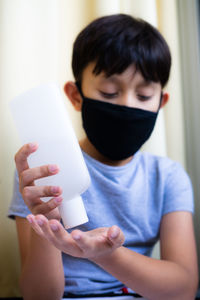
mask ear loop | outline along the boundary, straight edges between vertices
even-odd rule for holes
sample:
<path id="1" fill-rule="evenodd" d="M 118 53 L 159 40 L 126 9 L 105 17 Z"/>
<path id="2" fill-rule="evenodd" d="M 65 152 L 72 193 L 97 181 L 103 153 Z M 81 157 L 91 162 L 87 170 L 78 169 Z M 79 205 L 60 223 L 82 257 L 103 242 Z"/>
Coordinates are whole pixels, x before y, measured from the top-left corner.
<path id="1" fill-rule="evenodd" d="M 82 98 L 83 99 L 84 99 L 84 95 L 83 95 L 81 87 L 81 83 L 77 81 L 75 83 L 80 94 Z"/>

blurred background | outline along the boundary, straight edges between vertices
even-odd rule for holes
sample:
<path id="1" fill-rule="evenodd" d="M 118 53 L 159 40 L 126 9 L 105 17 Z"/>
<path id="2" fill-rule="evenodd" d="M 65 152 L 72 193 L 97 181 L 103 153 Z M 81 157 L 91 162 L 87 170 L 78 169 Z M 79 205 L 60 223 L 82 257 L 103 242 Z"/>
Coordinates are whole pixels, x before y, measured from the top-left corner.
<path id="1" fill-rule="evenodd" d="M 80 30 L 96 17 L 117 13 L 126 13 L 146 20 L 158 28 L 166 39 L 171 49 L 173 62 L 170 80 L 166 89 L 170 94 L 171 98 L 169 103 L 159 116 L 154 134 L 144 147 L 145 150 L 164 156 L 166 155 L 182 164 L 191 177 L 194 188 L 195 203 L 196 211 L 194 216 L 196 236 L 199 256 L 200 256 L 200 150 L 199 130 L 200 126 L 200 65 L 199 61 L 200 53 L 200 26 L 199 22 L 200 10 L 199 0 L 48 0 L 0 0 L 0 151 L 0 193 L 1 197 L 0 212 L 0 297 L 15 297 L 20 296 L 18 285 L 18 277 L 20 269 L 19 253 L 16 234 L 15 222 L 7 218 L 7 212 L 12 193 L 14 167 L 14 155 L 20 146 L 17 134 L 9 109 L 9 101 L 19 94 L 39 84 L 54 81 L 59 85 L 62 91 L 64 83 L 68 80 L 73 80 L 71 69 L 71 57 L 73 41 Z M 74 112 L 63 92 L 63 94 L 76 133 L 78 138 L 83 137 L 84 133 L 82 129 L 80 113 Z M 159 245 L 156 245 L 153 256 L 159 258 Z"/>

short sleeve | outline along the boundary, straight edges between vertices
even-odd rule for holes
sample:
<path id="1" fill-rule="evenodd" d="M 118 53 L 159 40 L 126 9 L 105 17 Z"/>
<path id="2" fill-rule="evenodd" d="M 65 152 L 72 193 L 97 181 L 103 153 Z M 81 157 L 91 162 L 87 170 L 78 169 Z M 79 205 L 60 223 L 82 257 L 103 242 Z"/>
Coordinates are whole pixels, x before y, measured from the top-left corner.
<path id="1" fill-rule="evenodd" d="M 30 211 L 24 202 L 24 201 L 20 192 L 19 191 L 19 181 L 17 171 L 15 171 L 14 176 L 14 181 L 13 192 L 11 202 L 8 211 L 8 217 L 14 219 L 15 219 L 15 216 L 23 217 L 25 218 L 28 214 L 32 213 Z"/>
<path id="2" fill-rule="evenodd" d="M 194 213 L 194 207 L 193 190 L 190 178 L 181 165 L 177 163 L 173 163 L 170 167 L 170 170 L 166 179 L 165 190 L 164 194 L 163 215 L 174 211 L 190 211 L 188 212 Z"/>

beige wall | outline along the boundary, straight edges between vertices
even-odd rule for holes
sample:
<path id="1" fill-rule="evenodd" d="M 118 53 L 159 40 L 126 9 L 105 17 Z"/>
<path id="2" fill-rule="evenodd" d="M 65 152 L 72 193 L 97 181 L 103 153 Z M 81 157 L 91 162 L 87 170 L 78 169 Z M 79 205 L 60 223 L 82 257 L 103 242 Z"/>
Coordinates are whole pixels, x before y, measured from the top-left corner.
<path id="1" fill-rule="evenodd" d="M 170 47 L 172 54 L 172 66 L 170 80 L 168 84 L 167 89 L 170 94 L 170 100 L 168 104 L 165 109 L 165 117 L 167 148 L 167 152 L 168 156 L 175 160 L 180 162 L 184 166 L 186 166 L 185 157 L 185 143 L 184 134 L 185 130 L 184 127 L 183 106 L 183 102 L 181 81 L 180 50 L 177 19 L 177 5 L 176 1 L 172 0 L 164 1 L 166 0 L 157 0 L 158 18 L 158 25 L 160 30 L 165 37 Z"/>
<path id="2" fill-rule="evenodd" d="M 40 83 L 55 80 L 62 88 L 65 81 L 72 78 L 71 67 L 71 52 L 73 40 L 82 27 L 95 17 L 106 14 L 121 12 L 132 14 L 144 18 L 155 25 L 157 24 L 157 8 L 159 7 L 159 17 L 161 29 L 171 44 L 172 38 L 176 38 L 176 34 L 172 37 L 170 33 L 172 24 L 176 27 L 176 21 L 174 1 L 134 0 L 31 0 L 18 0 L 12 1 L 0 0 L 0 61 L 1 65 L 0 78 L 0 167 L 0 184 L 1 198 L 0 221 L 0 297 L 19 295 L 17 280 L 20 266 L 18 249 L 16 236 L 15 223 L 7 218 L 6 215 L 12 192 L 14 164 L 13 158 L 14 154 L 19 147 L 19 143 L 8 106 L 9 101 L 19 93 Z M 179 65 L 174 65 L 173 80 L 169 85 L 170 92 L 175 94 L 177 105 L 173 99 L 171 106 L 165 113 L 161 113 L 155 134 L 144 148 L 158 154 L 165 155 L 167 147 L 171 156 L 184 164 L 184 156 L 182 130 L 182 115 L 177 113 L 181 105 L 180 98 Z M 78 139 L 84 135 L 81 125 L 80 116 L 74 112 L 66 101 Z M 166 118 L 172 123 L 177 123 L 178 117 L 178 136 L 174 134 L 174 129 L 165 123 Z M 175 56 L 175 63 L 178 56 L 178 46 L 175 42 L 171 47 Z M 167 20 L 166 10 L 170 13 L 170 24 Z M 163 3 L 168 3 L 166 8 Z M 171 134 L 175 137 L 171 140 Z M 177 152 L 177 143 L 179 139 Z"/>

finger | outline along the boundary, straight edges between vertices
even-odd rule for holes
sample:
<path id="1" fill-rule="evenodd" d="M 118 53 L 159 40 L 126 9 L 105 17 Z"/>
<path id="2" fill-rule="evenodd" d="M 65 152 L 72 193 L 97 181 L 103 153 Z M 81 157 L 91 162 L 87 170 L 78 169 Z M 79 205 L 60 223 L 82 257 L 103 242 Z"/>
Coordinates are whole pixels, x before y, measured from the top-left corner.
<path id="1" fill-rule="evenodd" d="M 108 229 L 107 236 L 109 241 L 112 245 L 117 247 L 121 246 L 124 242 L 124 236 L 122 232 L 118 226 L 115 225 L 113 226 Z"/>
<path id="2" fill-rule="evenodd" d="M 61 237 L 63 233 L 64 230 L 65 232 L 65 230 L 61 224 L 61 223 L 56 220 L 50 220 L 49 223 L 49 225 L 52 231 L 56 233 L 57 237 Z"/>
<path id="3" fill-rule="evenodd" d="M 53 235 L 49 227 L 48 220 L 45 216 L 40 214 L 35 216 L 35 220 L 38 226 L 42 232 L 44 237 L 48 240 L 52 242 L 53 242 Z"/>
<path id="4" fill-rule="evenodd" d="M 36 218 L 39 225 L 43 233 L 44 237 L 48 240 L 56 247 L 60 250 L 72 256 L 79 257 L 83 256 L 82 255 L 82 250 L 77 246 L 76 242 L 72 239 L 70 234 L 65 230 L 61 223 L 56 220 L 51 220 L 49 221 L 45 218 L 44 220 L 44 216 L 38 215 L 37 214 Z"/>
<path id="5" fill-rule="evenodd" d="M 65 228 L 64 228 L 60 222 L 54 219 L 49 221 L 49 226 L 52 231 L 52 232 L 54 235 L 54 244 L 62 251 L 70 255 L 77 257 L 81 257 L 82 255 L 82 250 L 77 246 L 76 242 L 72 239 L 71 234 L 69 234 Z"/>
<path id="6" fill-rule="evenodd" d="M 56 220 L 50 220 L 49 223 L 49 225 L 55 236 L 58 240 L 64 239 L 65 240 L 71 236 L 69 234 L 61 224 L 61 223 Z"/>
<path id="7" fill-rule="evenodd" d="M 37 215 L 35 218 L 45 237 L 47 239 L 55 245 L 56 247 L 61 248 L 64 243 L 65 243 L 66 239 L 69 235 L 68 233 L 63 227 L 57 220 L 54 220 L 48 221 L 48 219 L 42 215 Z"/>
<path id="8" fill-rule="evenodd" d="M 25 186 L 22 192 L 23 199 L 29 201 L 33 201 L 38 198 L 45 197 L 53 197 L 58 196 L 62 194 L 62 189 L 58 186 Z"/>
<path id="9" fill-rule="evenodd" d="M 24 170 L 20 175 L 20 185 L 21 189 L 26 186 L 31 184 L 35 181 L 34 180 L 49 176 L 51 176 L 57 174 L 59 171 L 59 167 L 56 165 L 45 165 L 43 166 L 37 167 L 29 169 Z"/>
<path id="10" fill-rule="evenodd" d="M 16 166 L 18 173 L 19 174 L 23 171 L 29 168 L 28 164 L 27 159 L 29 155 L 37 150 L 38 146 L 38 144 L 36 143 L 28 143 L 30 144 L 26 144 L 20 148 L 18 152 L 17 152 L 15 156 L 15 160 Z"/>
<path id="11" fill-rule="evenodd" d="M 43 235 L 44 237 L 43 232 L 38 224 L 35 219 L 35 216 L 31 214 L 26 217 L 26 218 L 34 231 L 39 235 L 43 237 Z"/>
<path id="12" fill-rule="evenodd" d="M 60 196 L 50 199 L 48 202 L 43 202 L 43 201 L 39 199 L 35 199 L 34 202 L 28 201 L 28 203 L 27 204 L 32 211 L 35 215 L 40 214 L 44 214 L 44 215 L 48 213 L 59 206 L 62 202 L 63 198 Z M 38 204 L 37 202 L 38 200 Z"/>
<path id="13" fill-rule="evenodd" d="M 88 233 L 85 233 L 79 230 L 75 230 L 71 232 L 71 235 L 73 239 L 79 247 L 83 252 L 93 251 L 92 247 L 91 238 L 86 234 Z"/>

